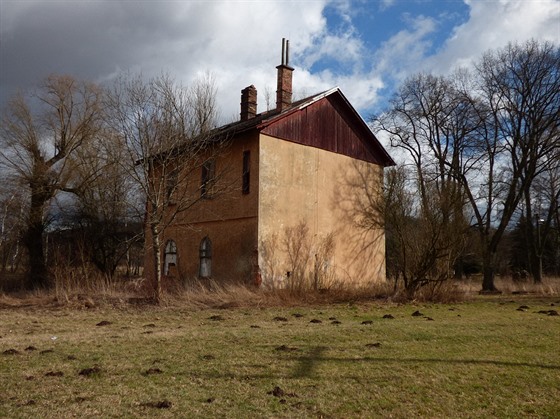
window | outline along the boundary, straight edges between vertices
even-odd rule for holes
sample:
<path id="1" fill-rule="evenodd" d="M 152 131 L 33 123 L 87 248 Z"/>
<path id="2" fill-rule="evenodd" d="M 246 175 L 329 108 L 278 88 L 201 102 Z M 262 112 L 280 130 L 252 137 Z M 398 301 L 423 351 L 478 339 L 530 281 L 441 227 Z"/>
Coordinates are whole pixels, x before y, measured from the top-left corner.
<path id="1" fill-rule="evenodd" d="M 199 271 L 199 278 L 210 278 L 211 276 L 212 249 L 212 243 L 210 239 L 206 235 L 202 240 L 200 244 L 199 253 L 200 260 Z"/>
<path id="2" fill-rule="evenodd" d="M 177 248 L 176 243 L 172 240 L 168 240 L 165 247 L 164 258 L 164 275 L 169 275 L 170 271 L 170 267 L 176 266 L 177 262 Z"/>
<path id="3" fill-rule="evenodd" d="M 178 178 L 178 168 L 171 168 L 171 167 L 167 170 L 166 177 L 166 192 L 169 203 L 173 203 L 173 199 L 172 196 L 177 186 Z"/>
<path id="4" fill-rule="evenodd" d="M 242 183 L 242 193 L 245 194 L 249 194 L 250 190 L 250 150 L 249 152 L 248 150 L 243 152 L 243 160 Z"/>
<path id="5" fill-rule="evenodd" d="M 211 198 L 212 192 L 212 186 L 215 180 L 215 159 L 211 159 L 204 162 L 202 166 L 201 181 L 201 188 L 200 186 L 201 193 L 201 197 L 206 198 Z"/>

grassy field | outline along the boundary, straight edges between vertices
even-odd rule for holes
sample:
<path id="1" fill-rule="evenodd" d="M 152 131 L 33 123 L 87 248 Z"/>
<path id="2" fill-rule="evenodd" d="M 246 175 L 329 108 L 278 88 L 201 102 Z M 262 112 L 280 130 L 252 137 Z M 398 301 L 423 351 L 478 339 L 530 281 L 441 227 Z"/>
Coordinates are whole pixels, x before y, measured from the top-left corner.
<path id="1" fill-rule="evenodd" d="M 505 296 L 501 297 L 478 297 L 474 301 L 452 304 L 395 304 L 375 302 L 306 307 L 272 308 L 188 309 L 184 307 L 123 306 L 119 308 L 21 307 L 0 309 L 0 417 L 238 417 L 327 417 L 338 418 L 361 417 L 557 417 L 560 413 L 560 317 L 553 314 L 560 310 L 560 297 Z"/>

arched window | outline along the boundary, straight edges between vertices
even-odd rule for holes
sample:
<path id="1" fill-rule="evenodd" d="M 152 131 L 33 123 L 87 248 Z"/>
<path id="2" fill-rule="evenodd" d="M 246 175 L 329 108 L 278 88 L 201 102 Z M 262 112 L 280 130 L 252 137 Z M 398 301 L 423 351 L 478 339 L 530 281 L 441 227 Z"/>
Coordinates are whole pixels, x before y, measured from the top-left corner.
<path id="1" fill-rule="evenodd" d="M 176 243 L 172 240 L 168 240 L 165 247 L 164 258 L 164 275 L 169 275 L 170 267 L 172 266 L 176 266 L 177 262 L 177 248 Z"/>
<path id="2" fill-rule="evenodd" d="M 212 243 L 210 239 L 206 235 L 202 240 L 200 244 L 199 251 L 200 262 L 199 269 L 199 278 L 210 278 L 211 276 L 212 249 Z"/>

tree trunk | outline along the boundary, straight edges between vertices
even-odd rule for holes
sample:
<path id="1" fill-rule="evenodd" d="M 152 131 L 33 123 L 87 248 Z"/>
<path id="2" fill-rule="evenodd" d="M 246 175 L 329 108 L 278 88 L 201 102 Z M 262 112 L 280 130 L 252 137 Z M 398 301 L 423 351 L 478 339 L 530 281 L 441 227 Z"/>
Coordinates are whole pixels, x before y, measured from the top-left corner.
<path id="1" fill-rule="evenodd" d="M 154 299 L 157 304 L 161 302 L 163 295 L 162 287 L 161 256 L 160 234 L 159 229 L 157 223 L 152 223 L 150 227 L 153 257 L 154 278 L 153 279 Z"/>
<path id="2" fill-rule="evenodd" d="M 499 292 L 494 283 L 495 269 L 494 265 L 495 253 L 491 248 L 485 248 L 483 256 L 483 272 L 482 293 L 490 293 Z"/>
<path id="3" fill-rule="evenodd" d="M 45 228 L 43 217 L 43 212 L 44 206 L 48 199 L 44 194 L 33 191 L 33 184 L 32 186 L 31 199 L 29 216 L 27 224 L 27 230 L 24 237 L 24 243 L 28 251 L 29 263 L 29 268 L 27 281 L 29 286 L 33 289 L 43 288 L 47 288 L 51 285 L 49 280 L 45 258 L 43 244 L 43 236 Z"/>
<path id="4" fill-rule="evenodd" d="M 534 246 L 530 246 L 530 258 L 529 258 L 531 274 L 533 278 L 534 284 L 538 284 L 542 282 L 542 260 L 537 250 Z"/>
<path id="5" fill-rule="evenodd" d="M 462 280 L 464 276 L 464 262 L 463 257 L 461 254 L 457 259 L 453 267 L 454 269 L 454 279 L 457 280 Z"/>
<path id="6" fill-rule="evenodd" d="M 49 279 L 47 274 L 47 270 L 44 258 L 43 239 L 44 226 L 40 223 L 35 223 L 34 225 L 28 226 L 28 229 L 25 235 L 25 244 L 27 248 L 29 260 L 28 283 L 32 289 L 44 288 L 48 288 L 49 284 Z"/>

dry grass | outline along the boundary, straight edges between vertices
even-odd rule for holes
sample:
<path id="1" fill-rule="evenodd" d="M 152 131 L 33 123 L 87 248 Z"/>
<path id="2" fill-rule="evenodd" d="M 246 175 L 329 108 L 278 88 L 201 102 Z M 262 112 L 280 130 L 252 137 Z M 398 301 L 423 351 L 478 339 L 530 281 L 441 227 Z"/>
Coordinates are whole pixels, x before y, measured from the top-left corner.
<path id="1" fill-rule="evenodd" d="M 261 289 L 241 284 L 220 284 L 213 282 L 211 283 L 201 283 L 166 294 L 164 304 L 174 306 L 180 306 L 195 309 L 246 307 L 280 307 L 311 306 L 321 304 L 333 304 L 345 302 L 372 301 L 370 300 L 386 299 L 392 294 L 392 288 L 387 284 L 382 284 L 366 288 L 352 287 L 339 287 L 319 290 L 298 288 L 274 289 Z"/>
<path id="2" fill-rule="evenodd" d="M 527 294 L 549 296 L 560 296 L 560 277 L 545 277 L 541 284 L 536 284 L 530 279 L 522 281 L 515 281 L 510 277 L 501 277 L 497 276 L 495 280 L 495 284 L 497 289 L 504 294 Z M 481 290 L 482 276 L 474 276 L 469 279 L 456 282 L 459 288 L 468 294 L 476 294 Z"/>
<path id="3" fill-rule="evenodd" d="M 411 301 L 402 288 L 394 289 L 394 285 L 388 282 L 367 287 L 346 287 L 339 285 L 326 289 L 314 290 L 313 288 L 261 289 L 241 284 L 220 284 L 216 282 L 208 282 L 192 284 L 186 288 L 176 283 L 165 283 L 165 291 L 162 305 L 195 310 L 216 308 L 220 309 L 239 307 L 285 307 L 308 306 L 355 302 L 382 301 L 400 303 L 412 302 L 423 303 L 451 303 L 472 300 L 480 291 L 481 278 L 473 278 L 468 280 L 458 281 L 448 281 L 433 287 L 427 286 L 420 290 Z M 32 306 L 86 308 L 108 306 L 119 307 L 149 303 L 151 292 L 146 282 L 139 279 L 119 279 L 110 281 L 101 276 L 89 276 L 87 280 L 82 280 L 79 274 L 72 272 L 70 279 L 63 280 L 58 276 L 55 288 L 47 291 L 19 291 L 7 293 L 0 293 L 0 307 Z M 530 281 L 515 282 L 508 278 L 498 278 L 495 283 L 504 295 L 560 296 L 560 278 L 546 278 L 542 284 L 534 284 Z"/>
<path id="4" fill-rule="evenodd" d="M 43 418 L 78 417 L 260 417 L 298 418 L 423 417 L 437 418 L 460 417 L 555 417 L 560 402 L 557 345 L 560 317 L 549 315 L 560 303 L 560 298 L 523 296 L 498 296 L 496 301 L 481 297 L 465 303 L 439 304 L 362 301 L 354 303 L 297 306 L 187 309 L 179 306 L 97 307 L 81 309 L 65 306 L 0 309 L 0 367 L 3 389 L 0 393 L 0 417 Z M 189 302 L 187 307 L 208 307 L 219 302 L 202 296 L 210 290 L 191 291 L 200 302 Z M 240 289 L 238 297 L 256 298 Z M 238 301 L 222 295 L 220 301 Z"/>

